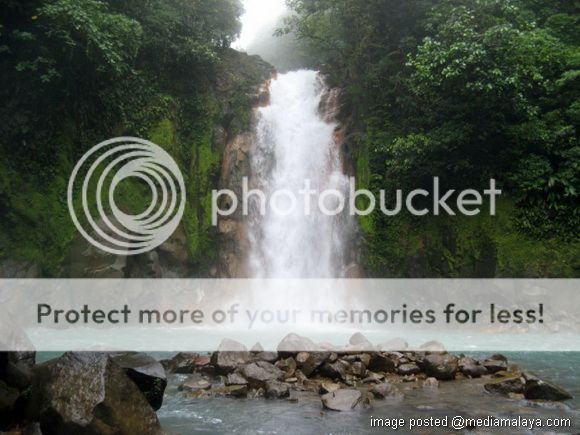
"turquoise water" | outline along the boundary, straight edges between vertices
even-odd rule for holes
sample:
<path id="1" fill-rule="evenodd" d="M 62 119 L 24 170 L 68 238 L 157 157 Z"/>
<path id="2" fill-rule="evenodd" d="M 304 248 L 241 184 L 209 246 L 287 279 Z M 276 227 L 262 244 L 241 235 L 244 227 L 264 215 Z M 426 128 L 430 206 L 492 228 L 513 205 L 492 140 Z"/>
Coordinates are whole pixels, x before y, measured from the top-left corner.
<path id="1" fill-rule="evenodd" d="M 484 393 L 482 382 L 463 381 L 442 383 L 438 391 L 426 392 L 421 389 L 413 389 L 413 384 L 403 384 L 402 388 L 407 389 L 403 400 L 375 401 L 373 408 L 344 413 L 324 411 L 317 396 L 304 396 L 297 404 L 284 400 L 209 398 L 191 398 L 177 391 L 177 386 L 187 378 L 181 375 L 171 375 L 162 408 L 157 412 L 164 429 L 175 434 L 288 434 L 351 434 L 386 433 L 386 429 L 374 429 L 370 427 L 370 416 L 385 418 L 423 418 L 461 415 L 466 416 L 521 416 L 547 418 L 570 418 L 575 426 L 573 430 L 566 430 L 555 433 L 580 433 L 580 352 L 503 352 L 511 362 L 520 365 L 521 369 L 533 372 L 541 378 L 566 388 L 575 398 L 567 402 L 538 406 L 526 401 L 514 401 Z M 38 354 L 38 362 L 57 357 L 59 353 L 46 352 Z M 483 359 L 489 352 L 465 352 L 470 356 Z M 153 354 L 157 359 L 166 358 L 172 355 L 166 352 Z M 403 428 L 397 433 L 431 433 L 430 430 L 410 432 Z M 531 433 L 527 430 L 501 431 L 501 433 Z M 546 430 L 537 430 L 532 433 L 546 433 Z M 447 430 L 441 433 L 451 433 Z"/>
<path id="2" fill-rule="evenodd" d="M 370 416 L 385 418 L 425 418 L 450 416 L 483 417 L 490 415 L 505 417 L 570 418 L 575 429 L 565 430 L 558 433 L 580 433 L 580 353 L 517 352 L 504 354 L 513 362 L 547 380 L 566 388 L 576 398 L 565 403 L 538 405 L 528 401 L 510 400 L 486 393 L 483 389 L 483 381 L 461 381 L 442 383 L 437 391 L 426 391 L 413 388 L 413 384 L 401 384 L 405 397 L 401 400 L 375 401 L 372 409 L 366 409 L 344 413 L 339 413 L 323 410 L 319 398 L 315 396 L 303 397 L 297 404 L 284 400 L 208 398 L 191 398 L 176 390 L 177 385 L 184 380 L 184 376 L 172 375 L 166 395 L 164 405 L 158 414 L 164 428 L 175 434 L 287 434 L 351 434 L 386 433 L 386 429 L 370 428 Z M 434 430 L 413 431 L 403 428 L 398 433 L 430 433 Z M 502 433 L 531 433 L 526 430 L 502 430 Z M 488 354 L 472 353 L 476 357 L 483 357 Z M 547 433 L 540 428 L 532 433 Z M 449 428 L 440 433 L 454 433 Z"/>

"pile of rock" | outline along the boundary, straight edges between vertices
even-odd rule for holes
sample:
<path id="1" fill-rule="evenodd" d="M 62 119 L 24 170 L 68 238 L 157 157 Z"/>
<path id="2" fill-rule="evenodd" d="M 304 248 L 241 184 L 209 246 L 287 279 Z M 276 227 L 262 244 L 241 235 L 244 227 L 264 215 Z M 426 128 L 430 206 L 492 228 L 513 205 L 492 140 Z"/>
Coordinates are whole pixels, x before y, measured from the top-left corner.
<path id="1" fill-rule="evenodd" d="M 150 356 L 140 353 L 67 353 L 58 358 L 36 365 L 34 352 L 21 353 L 0 353 L 0 431 L 8 431 L 12 434 L 39 434 L 46 433 L 57 434 L 80 433 L 126 433 L 157 434 L 162 432 L 155 411 L 161 407 L 167 381 L 164 368 Z"/>
<path id="2" fill-rule="evenodd" d="M 301 392 L 319 393 L 323 407 L 328 409 L 342 411 L 370 405 L 373 400 L 402 398 L 403 394 L 398 386 L 403 383 L 413 382 L 425 388 L 437 388 L 440 381 L 447 381 L 486 377 L 490 380 L 484 387 L 488 392 L 502 394 L 513 393 L 529 399 L 564 400 L 571 397 L 564 390 L 526 374 L 522 374 L 501 355 L 494 355 L 482 361 L 463 356 L 456 356 L 446 352 L 441 344 L 434 342 L 427 343 L 418 351 L 404 350 L 367 351 L 372 345 L 360 334 L 353 335 L 348 346 L 341 349 L 334 349 L 329 346 L 316 345 L 308 339 L 292 333 L 281 341 L 276 352 L 265 352 L 259 344 L 248 350 L 243 344 L 230 340 L 224 340 L 217 351 L 211 357 L 195 354 L 180 354 L 173 358 L 162 362 L 169 372 L 189 373 L 191 377 L 178 388 L 192 397 L 204 397 L 208 396 L 287 398 L 295 401 Z"/>

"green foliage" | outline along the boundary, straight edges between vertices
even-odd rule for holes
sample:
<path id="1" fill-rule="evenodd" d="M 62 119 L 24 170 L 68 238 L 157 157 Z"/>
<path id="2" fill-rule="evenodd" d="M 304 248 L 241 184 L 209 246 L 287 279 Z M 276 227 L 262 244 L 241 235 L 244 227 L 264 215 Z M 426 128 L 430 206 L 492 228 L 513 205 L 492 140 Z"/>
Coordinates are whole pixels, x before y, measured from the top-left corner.
<path id="1" fill-rule="evenodd" d="M 0 79 L 4 85 L 0 90 L 0 152 L 5 157 L 0 162 L 0 255 L 38 263 L 46 276 L 57 276 L 67 248 L 76 233 L 69 216 L 66 201 L 66 182 L 75 162 L 90 147 L 108 138 L 124 135 L 144 137 L 164 147 L 178 163 L 186 177 L 188 204 L 185 220 L 192 259 L 200 265 L 210 258 L 216 244 L 209 227 L 208 191 L 215 186 L 220 154 L 212 146 L 213 126 L 222 124 L 226 129 L 238 130 L 248 127 L 251 102 L 246 94 L 265 78 L 259 60 L 233 54 L 229 46 L 242 29 L 239 18 L 243 11 L 240 0 L 33 0 L 24 2 L 0 0 Z M 131 180 L 120 184 L 115 194 L 120 207 L 134 213 L 142 211 L 150 196 L 149 188 L 141 182 Z M 232 84 L 225 86 L 219 82 L 224 74 Z"/>
<path id="2" fill-rule="evenodd" d="M 331 84 L 341 86 L 345 91 L 345 120 L 365 138 L 352 146 L 358 171 L 374 191 L 430 187 L 435 175 L 449 188 L 481 188 L 494 177 L 515 206 L 507 207 L 510 223 L 500 227 L 524 247 L 546 254 L 544 247 L 562 246 L 561 253 L 574 253 L 564 246 L 577 246 L 580 217 L 578 202 L 580 154 L 578 140 L 580 85 L 578 69 L 580 53 L 578 1 L 508 0 L 396 0 L 359 2 L 355 0 L 294 0 L 290 2 L 295 13 L 280 32 L 292 32 L 301 38 L 316 66 L 326 73 Z M 421 249 L 434 252 L 442 251 L 423 238 L 418 230 L 428 232 L 430 228 L 454 228 L 455 223 L 420 224 L 409 218 L 385 218 L 379 215 L 360 219 L 365 236 L 367 265 L 376 274 L 397 274 L 410 268 L 404 263 Z M 485 231 L 484 238 L 477 229 L 472 236 L 498 255 L 512 255 L 499 241 L 501 233 Z M 455 263 L 480 251 L 476 246 L 467 244 L 470 249 L 444 256 Z M 439 268 L 431 261 L 432 275 L 450 275 L 453 269 L 467 272 L 465 268 Z M 573 261 L 564 267 L 549 263 L 562 274 L 574 273 Z M 529 274 L 543 276 L 550 273 L 539 266 L 527 268 Z M 518 276 L 527 274 L 522 266 L 509 269 Z"/>

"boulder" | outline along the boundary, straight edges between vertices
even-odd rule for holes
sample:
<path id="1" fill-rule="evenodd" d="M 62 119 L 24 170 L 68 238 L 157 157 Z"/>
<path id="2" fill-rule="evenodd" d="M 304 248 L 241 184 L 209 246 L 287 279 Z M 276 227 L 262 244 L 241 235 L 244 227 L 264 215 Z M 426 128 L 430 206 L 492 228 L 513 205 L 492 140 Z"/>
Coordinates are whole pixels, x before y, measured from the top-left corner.
<path id="1" fill-rule="evenodd" d="M 9 360 L 4 367 L 2 375 L 0 375 L 0 379 L 4 379 L 8 385 L 22 391 L 29 387 L 33 380 L 33 370 L 26 362 L 14 360 Z"/>
<path id="2" fill-rule="evenodd" d="M 433 377 L 439 380 L 450 380 L 454 379 L 458 369 L 458 358 L 449 354 L 441 354 L 437 353 L 435 354 L 431 354 L 426 356 L 423 362 L 425 372 L 428 377 Z"/>
<path id="3" fill-rule="evenodd" d="M 276 367 L 285 372 L 286 377 L 292 377 L 295 375 L 297 367 L 297 363 L 293 357 L 288 357 L 288 358 L 280 360 L 277 361 L 275 365 Z"/>
<path id="4" fill-rule="evenodd" d="M 261 352 L 257 353 L 254 359 L 256 360 L 267 361 L 265 362 L 275 363 L 278 359 L 278 353 L 276 352 Z"/>
<path id="5" fill-rule="evenodd" d="M 570 393 L 565 390 L 564 389 L 553 384 L 542 380 L 533 375 L 525 372 L 523 376 L 525 381 L 524 392 L 525 398 L 531 400 L 538 400 L 559 401 L 568 400 L 573 398 Z"/>
<path id="6" fill-rule="evenodd" d="M 494 355 L 487 359 L 482 362 L 482 366 L 486 369 L 486 371 L 492 374 L 502 371 L 507 371 L 508 365 L 507 358 L 502 355 Z"/>
<path id="7" fill-rule="evenodd" d="M 212 354 L 211 363 L 219 374 L 227 374 L 233 371 L 240 366 L 249 362 L 252 358 L 251 354 L 243 344 L 229 339 L 223 339 L 217 351 Z"/>
<path id="8" fill-rule="evenodd" d="M 402 364 L 397 367 L 397 373 L 404 376 L 417 374 L 421 371 L 418 365 L 415 363 L 409 362 L 411 363 L 406 363 Z"/>
<path id="9" fill-rule="evenodd" d="M 383 354 L 379 353 L 371 353 L 371 358 L 369 363 L 368 368 L 373 371 L 384 372 L 395 372 L 395 362 L 390 358 Z"/>
<path id="10" fill-rule="evenodd" d="M 248 381 L 238 372 L 235 372 L 228 374 L 225 383 L 226 386 L 235 385 L 247 385 Z"/>
<path id="11" fill-rule="evenodd" d="M 267 398 L 283 398 L 289 396 L 289 388 L 288 384 L 275 380 L 266 382 L 265 388 L 265 394 Z"/>
<path id="12" fill-rule="evenodd" d="M 162 365 L 153 358 L 147 354 L 134 352 L 135 353 L 116 354 L 112 356 L 113 361 L 121 367 L 132 381 L 136 384 L 154 410 L 160 409 L 162 405 L 165 389 L 167 385 L 167 379 L 165 371 Z"/>
<path id="13" fill-rule="evenodd" d="M 373 386 L 370 391 L 376 398 L 383 399 L 389 397 L 400 396 L 399 392 L 395 386 L 388 382 L 384 382 Z"/>
<path id="14" fill-rule="evenodd" d="M 32 382 L 32 369 L 35 363 L 36 354 L 34 351 L 28 352 L 20 351 L 22 352 L 0 352 L 0 380 L 4 380 L 8 386 L 15 388 L 21 391 L 29 387 Z M 32 347 L 27 335 L 22 331 L 17 329 L 7 337 L 0 338 L 0 347 L 6 346 L 6 348 L 23 346 Z M 0 328 L 4 323 L 17 322 L 13 317 L 0 309 Z"/>
<path id="15" fill-rule="evenodd" d="M 350 366 L 347 373 L 351 374 L 356 377 L 360 378 L 364 378 L 366 375 L 367 370 L 365 365 L 363 362 L 359 361 L 354 361 Z"/>
<path id="16" fill-rule="evenodd" d="M 347 369 L 349 364 L 341 360 L 337 360 L 336 362 L 332 363 L 326 363 L 322 365 L 319 371 L 322 375 L 335 380 L 338 379 L 346 380 Z"/>
<path id="17" fill-rule="evenodd" d="M 472 358 L 467 357 L 459 358 L 458 364 L 459 370 L 465 375 L 472 378 L 478 378 L 488 373 L 487 369 L 477 361 Z"/>
<path id="18" fill-rule="evenodd" d="M 337 391 L 325 394 L 321 398 L 324 408 L 335 411 L 350 411 L 360 404 L 362 396 L 360 391 L 352 389 L 342 389 Z"/>
<path id="19" fill-rule="evenodd" d="M 8 386 L 4 381 L 0 380 L 0 431 L 6 430 L 10 427 L 13 422 L 14 413 L 14 409 L 16 402 L 19 397 L 20 393 L 18 389 Z"/>
<path id="20" fill-rule="evenodd" d="M 301 352 L 296 355 L 296 362 L 297 366 L 302 372 L 307 378 L 316 370 L 327 360 L 330 355 L 330 352 Z"/>
<path id="21" fill-rule="evenodd" d="M 125 371 L 107 355 L 102 353 L 75 353 L 69 352 L 58 358 L 34 367 L 35 379 L 31 388 L 29 407 L 31 420 L 40 422 L 42 433 L 59 434 L 83 433 L 158 434 L 162 431 L 155 412 L 133 381 L 126 375 Z"/>
<path id="22" fill-rule="evenodd" d="M 515 377 L 506 378 L 498 380 L 495 380 L 484 385 L 485 390 L 491 393 L 496 394 L 507 396 L 511 394 L 522 394 L 524 391 L 524 381 L 521 376 L 513 376 Z"/>
<path id="23" fill-rule="evenodd" d="M 240 371 L 242 375 L 248 382 L 251 387 L 256 388 L 265 387 L 268 381 L 281 380 L 286 376 L 284 372 L 268 362 L 262 361 L 248 364 L 242 367 Z"/>
<path id="24" fill-rule="evenodd" d="M 317 348 L 314 342 L 308 338 L 292 333 L 291 333 L 282 339 L 277 348 L 280 357 L 285 358 L 293 356 L 299 352 L 305 351 L 308 352 L 313 351 Z"/>
<path id="25" fill-rule="evenodd" d="M 324 381 L 320 384 L 319 388 L 319 392 L 320 394 L 324 394 L 331 393 L 337 391 L 341 388 L 341 385 L 336 383 L 325 381 Z"/>
<path id="26" fill-rule="evenodd" d="M 364 380 L 363 378 L 363 383 L 367 383 L 380 382 L 383 378 L 384 380 L 384 375 L 378 374 L 367 370 L 367 376 Z"/>

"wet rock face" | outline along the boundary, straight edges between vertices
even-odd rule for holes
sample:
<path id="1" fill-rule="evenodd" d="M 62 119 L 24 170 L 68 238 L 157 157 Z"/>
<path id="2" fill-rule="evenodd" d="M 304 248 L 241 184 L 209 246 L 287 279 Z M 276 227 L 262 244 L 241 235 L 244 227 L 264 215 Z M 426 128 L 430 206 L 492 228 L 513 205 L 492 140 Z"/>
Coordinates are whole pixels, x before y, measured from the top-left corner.
<path id="1" fill-rule="evenodd" d="M 324 408 L 335 411 L 351 411 L 361 403 L 362 395 L 359 390 L 349 389 L 344 389 L 322 395 L 321 400 Z"/>
<path id="2" fill-rule="evenodd" d="M 0 352 L 0 431 L 7 430 L 20 418 L 21 411 L 19 403 L 32 383 L 33 379 L 33 373 L 32 369 L 34 365 L 36 356 L 35 352 Z"/>
<path id="3" fill-rule="evenodd" d="M 458 364 L 459 370 L 465 375 L 472 378 L 478 378 L 488 373 L 487 368 L 476 361 L 472 358 L 463 357 L 459 359 Z M 506 369 L 507 367 L 507 361 L 506 363 Z"/>
<path id="4" fill-rule="evenodd" d="M 162 365 L 149 355 L 135 352 L 131 353 L 119 354 L 112 356 L 113 361 L 121 367 L 127 375 L 138 387 L 154 410 L 160 409 L 162 405 L 164 392 L 167 385 L 167 379 L 165 371 Z"/>
<path id="5" fill-rule="evenodd" d="M 522 394 L 524 391 L 525 385 L 524 381 L 521 376 L 515 376 L 505 379 L 501 379 L 488 383 L 484 385 L 485 390 L 491 393 L 500 394 L 505 396 L 509 396 L 511 394 Z"/>
<path id="6" fill-rule="evenodd" d="M 454 380 L 458 369 L 458 359 L 454 355 L 436 353 L 427 355 L 423 361 L 425 372 L 429 377 L 433 377 L 439 380 Z"/>
<path id="7" fill-rule="evenodd" d="M 156 414 L 138 388 L 127 376 L 122 368 L 115 363 L 108 355 L 101 353 L 68 353 L 59 358 L 40 365 L 35 368 L 35 380 L 32 387 L 29 408 L 32 419 L 40 422 L 43 433 L 60 434 L 81 433 L 127 433 L 158 434 L 161 430 Z"/>
<path id="8" fill-rule="evenodd" d="M 368 366 L 370 370 L 374 371 L 393 372 L 396 366 L 395 364 L 395 360 L 383 354 L 379 353 L 372 353 Z"/>
<path id="9" fill-rule="evenodd" d="M 416 363 L 405 363 L 400 365 L 399 365 L 397 369 L 397 373 L 404 376 L 417 374 L 421 371 L 419 367 Z"/>
<path id="10" fill-rule="evenodd" d="M 329 358 L 331 352 L 300 352 L 296 357 L 297 366 L 302 372 L 305 376 L 309 376 Z"/>
<path id="11" fill-rule="evenodd" d="M 270 363 L 263 361 L 258 361 L 258 362 L 245 365 L 240 370 L 243 377 L 248 381 L 249 385 L 255 388 L 265 388 L 268 381 L 282 380 L 284 376 L 284 372 Z"/>
<path id="12" fill-rule="evenodd" d="M 226 386 L 235 385 L 246 385 L 249 383 L 248 382 L 239 372 L 229 373 L 228 375 L 225 382 Z"/>
<path id="13" fill-rule="evenodd" d="M 537 400 L 560 401 L 572 399 L 572 396 L 565 390 L 553 384 L 542 380 L 531 374 L 525 373 L 524 372 L 523 377 L 525 381 L 524 393 L 525 399 Z"/>
<path id="14" fill-rule="evenodd" d="M 13 422 L 13 415 L 15 411 L 15 405 L 20 393 L 18 389 L 8 386 L 4 381 L 0 380 L 0 431 L 7 430 Z"/>
<path id="15" fill-rule="evenodd" d="M 507 370 L 508 366 L 506 357 L 502 355 L 494 355 L 489 358 L 483 361 L 482 365 L 488 372 L 493 374 L 498 372 Z"/>
<path id="16" fill-rule="evenodd" d="M 339 360 L 333 363 L 326 363 L 321 367 L 320 371 L 322 375 L 327 377 L 331 379 L 337 380 L 337 379 L 345 381 L 347 379 L 347 375 L 348 363 L 342 360 Z"/>

